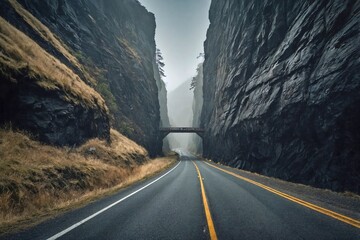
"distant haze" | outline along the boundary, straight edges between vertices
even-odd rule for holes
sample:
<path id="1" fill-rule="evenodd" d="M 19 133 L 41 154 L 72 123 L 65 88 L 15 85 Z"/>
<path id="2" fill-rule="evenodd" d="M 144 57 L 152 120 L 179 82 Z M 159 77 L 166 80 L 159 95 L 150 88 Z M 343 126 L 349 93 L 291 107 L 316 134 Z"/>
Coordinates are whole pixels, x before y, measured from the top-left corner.
<path id="1" fill-rule="evenodd" d="M 192 125 L 193 114 L 192 110 L 193 98 L 193 91 L 189 90 L 189 85 L 190 87 L 191 79 L 182 84 L 172 91 L 168 92 L 168 111 L 170 122 L 172 126 L 186 127 L 191 127 Z M 169 139 L 171 148 L 187 148 L 189 141 L 194 133 L 171 133 Z"/>
<path id="2" fill-rule="evenodd" d="M 209 23 L 208 16 L 208 12 L 210 4 L 210 0 L 140 0 L 139 2 L 147 8 L 151 12 L 155 14 L 156 22 L 156 42 L 157 46 L 161 51 L 163 55 L 165 64 L 165 71 L 166 77 L 164 78 L 168 91 L 172 91 L 179 85 L 195 75 L 197 65 L 201 60 L 196 58 L 199 54 L 204 52 L 203 47 L 203 43 L 206 37 L 206 33 Z"/>

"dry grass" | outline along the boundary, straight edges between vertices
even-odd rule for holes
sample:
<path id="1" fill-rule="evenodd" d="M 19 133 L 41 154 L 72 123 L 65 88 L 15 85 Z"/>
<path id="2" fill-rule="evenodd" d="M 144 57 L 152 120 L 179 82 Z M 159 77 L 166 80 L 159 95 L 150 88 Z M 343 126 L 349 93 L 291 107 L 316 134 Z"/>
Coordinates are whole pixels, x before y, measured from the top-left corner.
<path id="1" fill-rule="evenodd" d="M 142 147 L 138 145 L 115 130 L 111 128 L 110 132 L 110 136 L 111 144 L 107 145 L 105 141 L 97 139 L 92 139 L 87 142 L 78 148 L 77 151 L 81 154 L 90 157 L 94 159 L 100 160 L 106 163 L 117 166 L 123 166 L 132 167 L 137 165 L 147 159 L 143 157 L 147 155 L 147 151 Z M 92 149 L 96 151 L 88 151 L 92 148 Z"/>
<path id="2" fill-rule="evenodd" d="M 129 184 L 133 183 L 139 180 L 139 179 L 143 179 L 153 175 L 157 173 L 165 168 L 169 167 L 174 161 L 176 159 L 175 155 L 173 156 L 164 157 L 160 158 L 157 158 L 146 163 L 134 169 L 133 174 L 125 181 Z"/>
<path id="3" fill-rule="evenodd" d="M 0 130 L 0 233 L 7 232 L 26 225 L 38 222 L 50 216 L 85 203 L 111 192 L 147 177 L 162 169 L 170 166 L 174 158 L 166 158 L 149 160 L 145 150 L 115 131 L 111 131 L 112 144 L 108 146 L 105 142 L 98 140 L 92 140 L 77 149 L 59 148 L 41 144 L 30 139 L 26 134 L 9 130 Z M 91 147 L 93 151 L 89 151 Z"/>
<path id="4" fill-rule="evenodd" d="M 132 57 L 132 59 L 136 61 L 138 63 L 142 62 L 141 61 L 141 59 L 138 53 L 134 48 L 130 46 L 129 42 L 126 40 L 121 38 L 117 38 L 119 43 L 120 43 L 121 47 L 126 51 L 127 55 Z"/>
<path id="5" fill-rule="evenodd" d="M 14 27 L 4 19 L 0 17 L 0 75 L 9 80 L 17 81 L 19 77 L 25 79 L 32 80 L 42 87 L 49 90 L 60 90 L 64 92 L 64 98 L 77 104 L 81 103 L 93 108 L 99 108 L 106 112 L 108 111 L 103 98 L 93 89 L 80 79 L 80 77 L 57 59 L 48 53 L 30 38 Z"/>
<path id="6" fill-rule="evenodd" d="M 60 53 L 75 67 L 84 74 L 87 80 L 88 80 L 94 84 L 96 83 L 94 79 L 87 73 L 82 65 L 81 65 L 76 57 L 70 53 L 67 46 L 57 37 L 50 31 L 50 29 L 43 24 L 35 17 L 29 12 L 25 9 L 15 0 L 8 0 L 8 1 L 19 15 L 23 18 L 25 22 L 30 25 L 37 34 L 44 40 L 49 43 Z"/>

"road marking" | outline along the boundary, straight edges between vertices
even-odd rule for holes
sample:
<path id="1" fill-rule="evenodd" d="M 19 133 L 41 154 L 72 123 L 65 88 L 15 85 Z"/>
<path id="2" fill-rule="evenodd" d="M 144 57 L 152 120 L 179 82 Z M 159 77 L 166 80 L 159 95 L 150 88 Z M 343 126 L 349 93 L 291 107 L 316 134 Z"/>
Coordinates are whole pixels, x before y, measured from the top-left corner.
<path id="1" fill-rule="evenodd" d="M 209 207 L 207 200 L 201 174 L 199 170 L 197 165 L 193 162 L 194 165 L 198 174 L 199 179 L 200 183 L 202 196 L 205 213 L 207 221 L 207 223 L 210 235 L 210 239 L 213 240 L 217 240 L 217 237 L 213 221 L 211 215 Z"/>
<path id="2" fill-rule="evenodd" d="M 99 211 L 80 221 L 76 223 L 62 231 L 47 239 L 48 240 L 54 240 L 62 236 L 86 222 L 114 206 L 132 196 L 146 188 L 158 181 L 162 178 L 164 177 L 177 168 L 180 163 L 180 161 L 177 165 L 167 172 L 158 178 L 144 186 L 128 195 L 113 203 L 104 208 Z"/>
<path id="3" fill-rule="evenodd" d="M 357 220 L 329 210 L 308 202 L 282 192 L 262 184 L 234 173 L 230 171 L 226 170 L 205 162 L 208 165 L 219 170 L 229 174 L 245 181 L 253 184 L 266 190 L 278 195 L 291 201 L 297 203 L 313 210 L 321 213 L 336 219 L 343 222 L 351 225 L 355 227 L 360 228 L 360 221 Z"/>

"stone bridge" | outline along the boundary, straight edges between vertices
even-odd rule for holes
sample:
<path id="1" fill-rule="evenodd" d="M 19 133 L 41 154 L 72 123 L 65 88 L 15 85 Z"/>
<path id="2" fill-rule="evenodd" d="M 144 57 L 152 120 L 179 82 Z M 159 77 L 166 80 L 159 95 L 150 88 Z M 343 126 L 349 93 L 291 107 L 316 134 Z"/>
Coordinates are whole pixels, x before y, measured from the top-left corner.
<path id="1" fill-rule="evenodd" d="M 162 139 L 166 137 L 169 133 L 195 133 L 203 139 L 204 129 L 200 128 L 188 127 L 167 127 L 165 128 L 160 128 L 161 137 Z"/>

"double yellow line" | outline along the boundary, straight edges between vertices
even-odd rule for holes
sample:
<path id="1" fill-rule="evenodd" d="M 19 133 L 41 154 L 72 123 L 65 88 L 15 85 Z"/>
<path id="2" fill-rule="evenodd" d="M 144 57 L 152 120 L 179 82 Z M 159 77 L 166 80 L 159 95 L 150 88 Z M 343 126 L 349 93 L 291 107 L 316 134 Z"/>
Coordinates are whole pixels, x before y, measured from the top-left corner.
<path id="1" fill-rule="evenodd" d="M 202 196 L 203 202 L 206 218 L 211 240 L 216 240 L 218 239 L 216 233 L 214 225 L 210 211 L 206 195 L 203 182 L 202 179 L 202 177 L 197 165 L 193 162 L 194 165 L 198 174 L 199 179 L 200 183 Z"/>
<path id="2" fill-rule="evenodd" d="M 305 201 L 287 194 L 257 182 L 234 173 L 205 162 L 208 165 L 219 170 L 245 181 L 255 185 L 264 189 L 278 195 L 291 201 L 304 206 L 313 210 L 331 217 L 343 222 L 351 225 L 355 227 L 360 228 L 360 221 L 357 220 L 329 210 L 316 205 Z"/>

